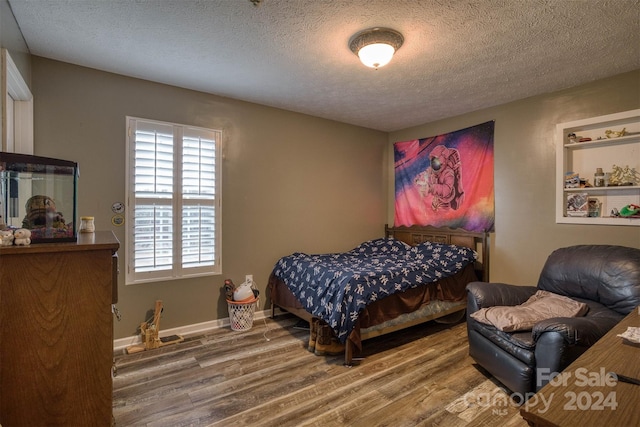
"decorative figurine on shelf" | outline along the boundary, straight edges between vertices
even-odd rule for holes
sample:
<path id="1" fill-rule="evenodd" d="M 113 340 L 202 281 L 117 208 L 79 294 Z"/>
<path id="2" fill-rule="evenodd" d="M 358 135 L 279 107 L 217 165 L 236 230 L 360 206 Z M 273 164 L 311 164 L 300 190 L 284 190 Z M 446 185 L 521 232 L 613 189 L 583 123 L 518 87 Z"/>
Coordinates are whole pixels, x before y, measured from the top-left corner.
<path id="1" fill-rule="evenodd" d="M 623 217 L 640 217 L 640 206 L 634 204 L 630 204 L 625 206 L 619 211 L 619 215 Z"/>
<path id="2" fill-rule="evenodd" d="M 602 168 L 596 168 L 596 172 L 594 176 L 594 186 L 597 187 L 601 187 L 605 186 L 604 172 L 603 172 Z"/>
<path id="3" fill-rule="evenodd" d="M 616 165 L 612 165 L 612 171 L 610 177 L 610 184 L 615 185 L 640 185 L 640 173 L 634 168 L 630 168 L 627 164 L 624 168 Z"/>
<path id="4" fill-rule="evenodd" d="M 0 230 L 0 246 L 9 246 L 13 245 L 14 237 L 13 230 L 9 229 L 7 230 Z"/>
<path id="5" fill-rule="evenodd" d="M 30 245 L 31 241 L 30 236 L 31 238 L 31 231 L 27 229 L 23 228 L 21 228 L 14 231 L 14 244 L 18 246 L 26 246 Z"/>
<path id="6" fill-rule="evenodd" d="M 576 134 L 572 132 L 567 135 L 568 139 L 568 143 L 570 144 L 578 142 L 577 141 L 577 136 Z"/>
<path id="7" fill-rule="evenodd" d="M 578 173 L 575 173 L 571 171 L 565 174 L 565 188 L 579 188 L 580 186 L 580 178 Z"/>
<path id="8" fill-rule="evenodd" d="M 600 217 L 600 213 L 601 205 L 600 201 L 596 198 L 589 197 L 588 200 L 588 217 Z"/>
<path id="9" fill-rule="evenodd" d="M 621 137 L 625 135 L 626 135 L 626 128 L 624 128 L 620 131 L 605 130 L 605 136 L 608 138 L 614 138 Z"/>

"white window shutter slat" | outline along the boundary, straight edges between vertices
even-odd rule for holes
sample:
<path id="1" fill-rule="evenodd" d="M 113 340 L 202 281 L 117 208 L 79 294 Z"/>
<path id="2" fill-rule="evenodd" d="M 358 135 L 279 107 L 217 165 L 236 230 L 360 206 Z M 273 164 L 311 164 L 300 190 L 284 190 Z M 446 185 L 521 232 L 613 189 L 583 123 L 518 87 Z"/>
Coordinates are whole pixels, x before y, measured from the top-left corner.
<path id="1" fill-rule="evenodd" d="M 129 122 L 133 130 L 128 134 L 129 172 L 128 183 L 132 225 L 128 234 L 127 259 L 130 264 L 127 270 L 127 283 L 154 280 L 166 280 L 195 275 L 220 273 L 220 218 L 219 181 L 219 159 L 217 155 L 220 149 L 221 132 L 212 130 L 131 118 Z"/>

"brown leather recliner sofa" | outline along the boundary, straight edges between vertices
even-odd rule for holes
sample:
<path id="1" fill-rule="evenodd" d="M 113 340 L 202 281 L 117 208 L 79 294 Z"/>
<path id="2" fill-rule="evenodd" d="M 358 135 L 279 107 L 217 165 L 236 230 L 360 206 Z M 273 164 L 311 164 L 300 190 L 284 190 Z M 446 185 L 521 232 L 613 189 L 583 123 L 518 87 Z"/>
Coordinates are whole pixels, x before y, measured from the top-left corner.
<path id="1" fill-rule="evenodd" d="M 540 275 L 537 286 L 518 286 L 501 283 L 473 282 L 467 285 L 467 325 L 470 356 L 482 367 L 514 393 L 518 393 L 525 398 L 545 385 L 553 374 L 563 370 L 635 308 L 640 305 L 640 249 L 608 245 L 580 245 L 558 249 L 549 256 Z M 588 312 L 582 317 L 560 317 L 543 320 L 536 323 L 530 331 L 504 332 L 490 325 L 476 321 L 471 315 L 482 308 L 496 306 L 517 306 L 528 300 L 538 290 L 544 290 L 588 304 Z"/>

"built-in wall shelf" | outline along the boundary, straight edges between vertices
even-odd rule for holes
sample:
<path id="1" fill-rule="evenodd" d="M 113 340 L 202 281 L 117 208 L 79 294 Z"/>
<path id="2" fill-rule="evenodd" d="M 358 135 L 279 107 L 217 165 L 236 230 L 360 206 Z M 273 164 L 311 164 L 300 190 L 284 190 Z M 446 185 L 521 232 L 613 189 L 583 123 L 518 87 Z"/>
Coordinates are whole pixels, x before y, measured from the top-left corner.
<path id="1" fill-rule="evenodd" d="M 636 190 L 640 189 L 640 186 L 635 185 L 633 186 L 615 186 L 601 187 L 579 188 L 565 188 L 564 191 L 567 192 L 582 192 L 586 191 L 590 193 L 603 193 L 619 191 L 627 191 L 632 192 Z"/>
<path id="2" fill-rule="evenodd" d="M 598 140 L 594 140 L 585 142 L 567 143 L 563 144 L 565 148 L 576 149 L 587 148 L 591 148 L 601 146 L 608 146 L 638 142 L 640 141 L 640 133 L 633 135 L 628 135 L 620 137 L 614 138 L 603 138 Z"/>
<path id="3" fill-rule="evenodd" d="M 612 213 L 630 204 L 640 205 L 640 183 L 636 180 L 633 185 L 595 186 L 594 177 L 597 168 L 602 168 L 602 172 L 612 172 L 613 166 L 634 169 L 640 173 L 640 109 L 569 122 L 556 124 L 556 223 L 576 224 L 640 226 L 640 218 L 611 217 Z M 568 172 L 577 173 L 582 180 L 587 179 L 590 186 L 574 188 L 566 186 L 565 179 Z M 620 137 L 616 133 L 624 129 L 625 134 Z M 599 212 L 595 212 L 594 206 L 599 206 Z M 591 139 L 580 143 L 580 139 Z M 571 140 L 569 135 L 576 136 Z"/>

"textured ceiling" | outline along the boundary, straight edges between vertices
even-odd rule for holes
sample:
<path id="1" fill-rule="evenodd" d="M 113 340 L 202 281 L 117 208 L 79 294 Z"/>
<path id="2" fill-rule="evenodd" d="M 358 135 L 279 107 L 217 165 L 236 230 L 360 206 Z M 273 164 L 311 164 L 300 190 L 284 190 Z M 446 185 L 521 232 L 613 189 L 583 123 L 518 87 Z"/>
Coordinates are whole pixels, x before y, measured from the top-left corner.
<path id="1" fill-rule="evenodd" d="M 569 87 L 640 68 L 640 0 L 262 0 L 257 7 L 247 0 L 8 0 L 32 54 L 102 70 L 262 104 L 385 131 L 393 131 L 503 103 Z M 389 65 L 376 71 L 362 65 L 348 47 L 349 38 L 360 30 L 376 26 L 390 27 L 403 33 L 405 41 Z"/>

